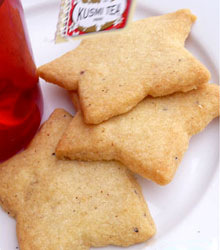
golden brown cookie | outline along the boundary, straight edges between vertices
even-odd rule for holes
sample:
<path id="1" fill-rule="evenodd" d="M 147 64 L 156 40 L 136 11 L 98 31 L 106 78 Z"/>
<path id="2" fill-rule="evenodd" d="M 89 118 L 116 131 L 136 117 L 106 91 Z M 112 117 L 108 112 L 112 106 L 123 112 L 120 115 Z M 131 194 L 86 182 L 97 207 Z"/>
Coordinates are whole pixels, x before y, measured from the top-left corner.
<path id="1" fill-rule="evenodd" d="M 100 35 L 96 37 L 83 40 L 78 48 L 49 63 L 38 68 L 38 75 L 48 81 L 57 84 L 69 90 L 76 90 L 79 82 L 79 94 L 85 121 L 87 124 L 97 124 L 112 117 L 129 111 L 148 95 L 155 96 L 164 96 L 179 91 L 185 92 L 196 88 L 200 85 L 208 82 L 210 75 L 207 69 L 184 48 L 184 43 L 190 31 L 191 26 L 196 18 L 189 10 L 181 10 L 165 15 L 152 17 L 135 22 L 127 29 L 121 32 Z"/>
<path id="2" fill-rule="evenodd" d="M 78 95 L 76 91 L 69 91 L 69 94 L 74 107 L 75 111 L 77 111 L 81 110 L 81 107 Z"/>
<path id="3" fill-rule="evenodd" d="M 173 178 L 177 168 L 181 161 L 185 151 L 187 150 L 190 137 L 205 128 L 210 121 L 219 115 L 219 86 L 214 84 L 205 84 L 198 89 L 185 93 L 178 93 L 164 97 L 153 98 L 148 97 L 139 104 L 131 111 L 127 113 L 111 119 L 99 125 L 86 125 L 80 113 L 75 116 L 69 125 L 61 139 L 56 150 L 57 157 L 62 158 L 67 157 L 72 159 L 89 160 L 118 160 L 134 172 L 159 184 L 163 185 L 169 183 Z"/>
<path id="4" fill-rule="evenodd" d="M 45 124 L 26 150 L 0 165 L 0 205 L 17 220 L 17 233 L 20 250 L 87 250 L 91 247 L 111 245 L 127 246 L 147 240 L 155 233 L 155 226 L 141 192 L 141 188 L 136 181 L 130 171 L 120 164 L 115 162 L 95 162 L 91 163 L 72 161 L 62 161 L 57 159 L 55 155 L 55 147 L 72 118 L 65 110 L 56 110 Z"/>

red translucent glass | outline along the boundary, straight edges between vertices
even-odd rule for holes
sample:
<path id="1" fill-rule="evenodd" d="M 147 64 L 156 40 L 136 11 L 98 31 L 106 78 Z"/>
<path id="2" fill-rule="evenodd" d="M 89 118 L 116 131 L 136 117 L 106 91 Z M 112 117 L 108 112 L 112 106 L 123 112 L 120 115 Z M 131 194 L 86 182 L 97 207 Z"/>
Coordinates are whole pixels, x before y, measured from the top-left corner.
<path id="1" fill-rule="evenodd" d="M 23 11 L 20 0 L 0 0 L 0 161 L 5 160 L 26 146 L 30 141 L 36 132 L 40 124 L 42 113 L 42 97 L 38 82 L 38 78 L 36 74 L 36 68 L 34 63 L 29 41 L 26 30 Z"/>

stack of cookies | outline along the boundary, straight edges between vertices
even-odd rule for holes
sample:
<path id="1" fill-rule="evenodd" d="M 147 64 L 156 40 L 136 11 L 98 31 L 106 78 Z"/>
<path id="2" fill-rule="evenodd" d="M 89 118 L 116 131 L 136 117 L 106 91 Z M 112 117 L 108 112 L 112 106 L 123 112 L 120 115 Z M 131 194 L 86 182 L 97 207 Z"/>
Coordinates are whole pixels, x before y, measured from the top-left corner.
<path id="1" fill-rule="evenodd" d="M 128 246 L 145 241 L 155 234 L 155 226 L 139 186 L 132 173 L 136 173 L 161 185 L 166 185 L 172 180 L 188 146 L 191 136 L 201 131 L 219 114 L 219 85 L 209 84 L 210 72 L 184 48 L 184 43 L 196 18 L 189 10 L 180 10 L 174 13 L 149 18 L 132 23 L 129 28 L 121 32 L 101 35 L 82 41 L 78 48 L 43 66 L 38 69 L 39 76 L 68 90 L 78 113 L 73 117 L 64 110 L 55 110 L 48 120 L 42 127 L 28 148 L 0 166 L 0 202 L 3 208 L 17 219 L 17 232 L 20 249 L 50 250 L 87 250 L 91 247 L 97 247 L 109 245 Z"/>

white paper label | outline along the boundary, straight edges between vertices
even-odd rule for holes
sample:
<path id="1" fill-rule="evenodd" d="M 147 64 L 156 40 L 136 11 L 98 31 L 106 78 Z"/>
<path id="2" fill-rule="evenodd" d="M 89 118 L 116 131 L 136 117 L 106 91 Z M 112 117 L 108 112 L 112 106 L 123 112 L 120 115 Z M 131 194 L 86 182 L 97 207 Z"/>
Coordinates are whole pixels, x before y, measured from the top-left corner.
<path id="1" fill-rule="evenodd" d="M 74 8 L 72 16 L 73 20 L 73 27 L 70 28 L 73 30 L 79 27 L 84 27 L 82 28 L 86 29 L 92 26 L 96 26 L 96 31 L 99 31 L 103 25 L 110 22 L 114 22 L 114 26 L 122 22 L 122 15 L 124 12 L 126 8 L 126 0 L 102 0 L 98 3 L 93 3 L 90 1 L 84 4 L 82 0 L 78 0 L 77 3 L 76 7 Z"/>

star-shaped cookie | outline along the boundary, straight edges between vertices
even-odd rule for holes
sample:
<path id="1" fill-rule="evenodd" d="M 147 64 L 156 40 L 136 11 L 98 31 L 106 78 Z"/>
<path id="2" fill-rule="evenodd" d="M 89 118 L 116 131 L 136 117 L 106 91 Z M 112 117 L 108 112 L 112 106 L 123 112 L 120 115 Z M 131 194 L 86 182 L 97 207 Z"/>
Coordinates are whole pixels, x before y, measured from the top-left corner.
<path id="1" fill-rule="evenodd" d="M 129 111 L 148 95 L 155 96 L 164 96 L 179 91 L 185 92 L 196 88 L 200 85 L 208 82 L 210 75 L 207 69 L 184 48 L 184 43 L 190 31 L 191 26 L 196 18 L 189 10 L 180 10 L 176 12 L 160 16 L 152 17 L 132 23 L 125 31 L 99 35 L 94 38 L 90 38 L 82 41 L 78 48 L 49 63 L 38 68 L 38 75 L 48 81 L 57 84 L 69 90 L 78 90 L 85 122 L 89 124 L 97 124 L 112 117 Z"/>
<path id="2" fill-rule="evenodd" d="M 130 171 L 119 163 L 113 162 L 90 162 L 62 161 L 57 159 L 54 152 L 59 139 L 72 118 L 65 110 L 56 110 L 45 124 L 26 150 L 0 165 L 0 203 L 5 210 L 15 217 L 17 224 L 17 233 L 20 250 L 87 250 L 91 247 L 110 245 L 126 246 L 147 240 L 155 233 L 155 227 L 146 204 L 142 195 L 141 190 Z"/>
<path id="3" fill-rule="evenodd" d="M 91 160 L 115 160 L 119 161 L 136 173 L 157 183 L 163 185 L 168 183 L 172 180 L 177 168 L 181 161 L 185 151 L 187 150 L 190 137 L 205 128 L 210 121 L 219 115 L 219 86 L 214 84 L 205 84 L 198 89 L 190 91 L 186 93 L 177 93 L 164 97 L 160 97 L 156 98 L 148 97 L 140 103 L 131 111 L 127 113 L 113 118 L 99 125 L 86 125 L 80 112 L 72 120 L 61 139 L 56 150 L 57 157 L 62 158 L 64 157 L 72 159 Z"/>

